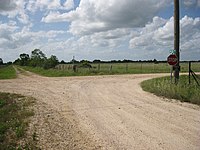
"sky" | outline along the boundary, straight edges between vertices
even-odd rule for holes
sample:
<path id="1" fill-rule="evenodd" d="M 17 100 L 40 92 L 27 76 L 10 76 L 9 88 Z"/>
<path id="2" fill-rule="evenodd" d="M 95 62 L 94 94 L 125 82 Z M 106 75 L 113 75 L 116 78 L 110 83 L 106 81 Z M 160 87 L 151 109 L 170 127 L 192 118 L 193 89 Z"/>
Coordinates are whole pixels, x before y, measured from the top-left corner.
<path id="1" fill-rule="evenodd" d="M 92 60 L 96 59 L 107 60 L 122 60 L 126 59 L 135 60 L 150 60 L 154 59 L 161 60 L 166 60 L 170 50 L 173 50 L 174 31 L 173 14 L 174 8 L 173 0 L 0 0 L 0 57 L 5 62 L 17 60 L 20 54 L 25 53 L 31 55 L 31 51 L 35 49 L 39 49 L 49 57 L 55 54 L 59 60 L 70 61 L 74 55 L 76 60 Z M 200 60 L 200 0 L 180 0 L 180 52 L 180 60 Z"/>

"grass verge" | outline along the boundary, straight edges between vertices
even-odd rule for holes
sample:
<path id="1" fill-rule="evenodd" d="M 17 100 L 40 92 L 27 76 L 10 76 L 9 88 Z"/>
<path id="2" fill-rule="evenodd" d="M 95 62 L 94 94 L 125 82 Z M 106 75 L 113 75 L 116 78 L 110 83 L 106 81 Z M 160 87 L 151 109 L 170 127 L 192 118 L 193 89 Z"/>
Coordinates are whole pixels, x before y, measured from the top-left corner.
<path id="1" fill-rule="evenodd" d="M 162 96 L 179 100 L 182 102 L 189 102 L 195 104 L 200 105 L 200 86 L 197 85 L 195 81 L 192 81 L 192 82 L 189 86 L 188 81 L 188 76 L 185 75 L 181 76 L 180 75 L 180 80 L 178 84 L 179 85 L 172 84 L 170 81 L 170 77 L 165 77 L 152 79 L 144 81 L 140 84 L 143 89 L 144 90 L 156 94 L 154 95 Z"/>
<path id="2" fill-rule="evenodd" d="M 34 102 L 32 98 L 28 98 L 20 95 L 14 94 L 4 93 L 0 93 L 0 150 L 15 150 L 15 149 L 19 150 L 26 149 L 28 150 L 32 149 L 37 150 L 36 143 L 33 138 L 28 138 L 27 134 L 26 133 L 28 126 L 29 121 L 29 117 L 34 115 L 34 113 L 32 110 L 28 109 L 30 105 Z"/>
<path id="3" fill-rule="evenodd" d="M 54 69 L 50 69 L 46 70 L 42 68 L 37 67 L 33 67 L 25 66 L 26 67 L 21 67 L 24 69 L 31 72 L 44 76 L 51 77 L 55 77 L 70 76 L 74 76 L 77 74 L 73 73 L 75 74 L 71 73 L 71 74 L 65 71 Z"/>
<path id="4" fill-rule="evenodd" d="M 8 66 L 4 66 L 0 67 L 0 79 L 11 79 L 16 78 L 16 72 L 14 68 L 12 68 L 14 67 L 10 65 Z"/>

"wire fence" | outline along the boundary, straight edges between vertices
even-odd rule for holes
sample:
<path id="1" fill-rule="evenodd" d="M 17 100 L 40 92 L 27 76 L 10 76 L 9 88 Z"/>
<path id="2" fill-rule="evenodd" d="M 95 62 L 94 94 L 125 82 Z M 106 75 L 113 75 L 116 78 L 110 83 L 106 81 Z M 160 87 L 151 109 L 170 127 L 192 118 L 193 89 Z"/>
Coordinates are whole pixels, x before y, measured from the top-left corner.
<path id="1" fill-rule="evenodd" d="M 119 73 L 119 74 L 130 73 L 170 73 L 171 66 L 166 63 L 147 63 L 142 62 L 138 63 L 91 63 L 87 66 L 83 67 L 79 64 L 75 64 L 77 67 L 76 71 L 80 73 L 89 73 L 110 74 Z M 61 70 L 68 72 L 73 72 L 73 64 L 59 64 L 57 67 L 56 65 L 56 69 Z M 181 72 L 188 72 L 189 67 L 189 63 L 187 62 L 182 62 L 184 63 L 180 63 L 181 68 Z M 200 72 L 200 62 L 193 62 L 192 64 L 192 68 L 194 72 Z"/>

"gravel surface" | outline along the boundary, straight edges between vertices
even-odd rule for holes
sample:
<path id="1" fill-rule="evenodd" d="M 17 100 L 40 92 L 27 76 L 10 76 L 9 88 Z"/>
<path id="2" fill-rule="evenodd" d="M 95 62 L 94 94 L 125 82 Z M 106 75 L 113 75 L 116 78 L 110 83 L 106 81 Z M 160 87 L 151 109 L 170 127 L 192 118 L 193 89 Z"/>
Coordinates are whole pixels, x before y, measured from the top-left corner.
<path id="1" fill-rule="evenodd" d="M 65 77 L 53 78 L 43 77 L 27 72 L 22 74 L 18 71 L 18 78 L 10 80 L 0 80 L 0 91 L 20 94 L 36 98 L 36 102 L 34 108 L 36 113 L 32 120 L 30 127 L 35 131 L 39 146 L 43 149 L 49 150 L 66 149 L 136 149 L 153 150 L 157 149 L 176 150 L 200 150 L 200 107 L 192 104 L 182 103 L 172 100 L 159 97 L 143 91 L 139 85 L 141 81 L 152 78 L 167 75 L 165 74 L 152 74 L 130 75 L 97 76 L 89 77 Z"/>

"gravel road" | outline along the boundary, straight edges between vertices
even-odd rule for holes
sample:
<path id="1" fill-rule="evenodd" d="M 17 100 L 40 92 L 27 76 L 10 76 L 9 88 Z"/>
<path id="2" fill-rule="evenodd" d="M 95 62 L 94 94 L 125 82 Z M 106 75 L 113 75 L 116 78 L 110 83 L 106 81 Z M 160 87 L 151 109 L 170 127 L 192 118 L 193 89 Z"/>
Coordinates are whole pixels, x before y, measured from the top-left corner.
<path id="1" fill-rule="evenodd" d="M 22 73 L 18 72 L 18 78 L 10 80 L 0 80 L 0 91 L 20 94 L 33 97 L 37 100 L 34 107 L 36 113 L 29 128 L 36 132 L 39 146 L 43 149 L 92 149 L 122 149 L 153 150 L 157 149 L 172 150 L 200 150 L 200 107 L 192 104 L 182 103 L 172 100 L 159 97 L 143 91 L 139 85 L 141 81 L 152 78 L 167 75 L 165 74 L 151 74 L 129 75 L 98 76 L 90 77 L 64 77 L 54 78 L 42 77 L 28 72 Z"/>

